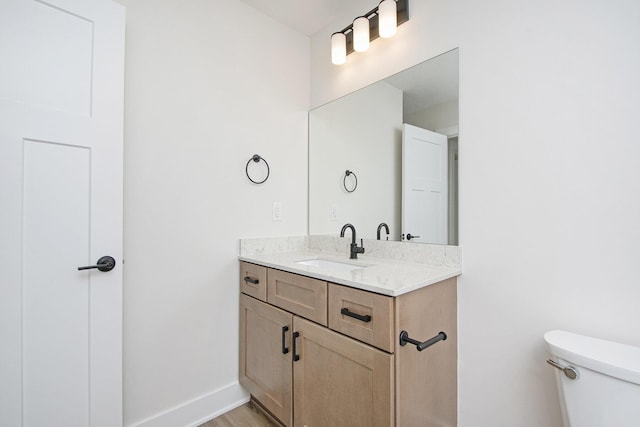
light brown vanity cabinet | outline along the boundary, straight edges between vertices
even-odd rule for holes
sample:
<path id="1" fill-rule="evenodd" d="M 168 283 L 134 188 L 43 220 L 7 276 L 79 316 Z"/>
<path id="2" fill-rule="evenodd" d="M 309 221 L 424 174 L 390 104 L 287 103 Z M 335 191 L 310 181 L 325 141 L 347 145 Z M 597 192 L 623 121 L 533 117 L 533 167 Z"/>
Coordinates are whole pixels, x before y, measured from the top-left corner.
<path id="1" fill-rule="evenodd" d="M 266 267 L 240 261 L 240 289 L 242 293 L 249 295 L 262 301 L 267 301 L 267 269 Z"/>
<path id="2" fill-rule="evenodd" d="M 268 268 L 266 303 L 244 294 L 240 296 L 240 381 L 258 401 L 287 427 L 322 427 L 326 426 L 371 427 L 455 426 L 457 422 L 457 346 L 456 279 L 452 278 L 396 297 L 382 295 Z M 422 342 L 445 331 L 447 338 L 421 351 L 413 344 L 400 345 L 399 336 L 405 330 L 411 339 Z"/>
<path id="3" fill-rule="evenodd" d="M 327 325 L 327 282 L 274 269 L 268 269 L 267 285 L 267 301 L 271 304 L 284 309 L 325 326 Z"/>
<path id="4" fill-rule="evenodd" d="M 293 327 L 293 318 L 292 314 L 262 302 L 249 296 L 240 294 L 240 382 L 262 405 L 287 426 L 292 426 L 292 353 L 290 347 L 290 332 Z"/>
<path id="5" fill-rule="evenodd" d="M 430 427 L 442 426 L 453 427 L 457 425 L 457 305 L 456 278 L 451 278 L 394 298 L 396 350 L 395 370 L 396 376 L 395 398 L 396 404 L 396 425 L 403 427 L 421 426 Z M 416 346 L 409 344 L 400 347 L 399 338 L 402 331 L 407 331 L 410 337 L 422 341 L 435 336 L 441 331 L 446 333 L 447 338 L 422 351 L 417 351 Z"/>
<path id="6" fill-rule="evenodd" d="M 326 328 L 301 318 L 294 316 L 294 333 L 300 334 L 296 339 L 296 354 L 300 359 L 293 362 L 294 398 L 294 426 L 304 426 L 386 427 L 394 425 L 393 394 L 394 380 L 394 356 L 332 331 Z"/>
<path id="7" fill-rule="evenodd" d="M 334 330 L 391 353 L 393 353 L 395 341 L 394 336 L 394 314 L 393 297 L 382 295 L 345 286 L 329 283 L 328 319 L 329 327 Z"/>

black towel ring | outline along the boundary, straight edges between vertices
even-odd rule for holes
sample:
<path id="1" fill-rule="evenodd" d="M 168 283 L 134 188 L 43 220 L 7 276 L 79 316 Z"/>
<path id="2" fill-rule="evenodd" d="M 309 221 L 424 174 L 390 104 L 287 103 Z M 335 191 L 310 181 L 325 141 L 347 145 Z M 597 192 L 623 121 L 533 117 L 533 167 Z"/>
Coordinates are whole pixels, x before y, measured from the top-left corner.
<path id="1" fill-rule="evenodd" d="M 268 162 L 258 154 L 254 154 L 248 161 L 246 165 L 245 170 L 247 176 L 250 181 L 256 184 L 261 184 L 265 182 L 266 182 L 269 177 L 270 173 L 270 168 Z M 265 164 L 267 168 L 267 174 L 265 178 L 261 181 L 256 181 L 252 179 L 249 173 L 249 166 L 251 162 L 252 161 L 256 163 L 258 163 L 261 159 Z"/>
<path id="2" fill-rule="evenodd" d="M 345 174 L 345 175 L 343 179 L 343 185 L 345 190 L 350 193 L 354 192 L 357 188 L 358 182 L 356 174 L 352 171 L 346 169 Z M 348 176 L 353 175 L 354 179 L 355 179 L 355 183 L 352 189 L 347 188 L 346 180 Z"/>

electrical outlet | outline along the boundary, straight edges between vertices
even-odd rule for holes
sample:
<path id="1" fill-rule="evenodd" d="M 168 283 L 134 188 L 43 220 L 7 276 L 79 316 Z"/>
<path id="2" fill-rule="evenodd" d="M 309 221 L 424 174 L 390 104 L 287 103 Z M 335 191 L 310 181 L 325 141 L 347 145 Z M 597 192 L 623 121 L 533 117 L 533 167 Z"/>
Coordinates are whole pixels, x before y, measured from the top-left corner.
<path id="1" fill-rule="evenodd" d="M 273 202 L 272 211 L 272 221 L 277 222 L 282 220 L 282 203 L 280 202 Z"/>

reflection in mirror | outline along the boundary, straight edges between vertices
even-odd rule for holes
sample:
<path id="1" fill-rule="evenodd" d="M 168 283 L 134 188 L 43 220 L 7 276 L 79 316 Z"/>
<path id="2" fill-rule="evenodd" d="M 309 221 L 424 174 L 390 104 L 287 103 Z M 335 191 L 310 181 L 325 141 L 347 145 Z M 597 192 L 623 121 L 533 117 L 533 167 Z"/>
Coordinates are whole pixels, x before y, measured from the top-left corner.
<path id="1" fill-rule="evenodd" d="M 358 237 L 375 239 L 381 223 L 388 224 L 389 235 L 383 225 L 381 239 L 454 245 L 458 244 L 458 205 L 457 200 L 458 160 L 458 51 L 455 49 L 315 109 L 309 113 L 309 235 L 337 234 L 344 223 L 351 223 L 356 227 Z M 343 182 L 347 169 L 358 176 L 357 190 L 346 192 Z"/>

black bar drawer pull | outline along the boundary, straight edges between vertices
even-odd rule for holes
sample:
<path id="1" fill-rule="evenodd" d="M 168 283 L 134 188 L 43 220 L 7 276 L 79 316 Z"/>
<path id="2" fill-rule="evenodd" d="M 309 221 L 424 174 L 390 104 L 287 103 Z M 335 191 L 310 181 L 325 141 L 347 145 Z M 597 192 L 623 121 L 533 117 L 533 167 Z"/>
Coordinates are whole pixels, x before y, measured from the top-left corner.
<path id="1" fill-rule="evenodd" d="M 255 278 L 252 278 L 248 276 L 246 277 L 244 277 L 244 281 L 249 283 L 257 285 L 259 283 L 259 279 Z"/>
<path id="2" fill-rule="evenodd" d="M 297 361 L 301 358 L 300 357 L 297 353 L 296 341 L 299 336 L 299 332 L 293 332 L 292 336 L 293 348 L 293 361 Z"/>
<path id="3" fill-rule="evenodd" d="M 440 341 L 447 339 L 447 335 L 443 332 L 440 332 L 435 336 L 423 342 L 413 339 L 409 337 L 407 331 L 403 330 L 400 335 L 400 345 L 403 346 L 409 343 L 415 345 L 418 351 L 422 351 L 428 347 Z"/>
<path id="4" fill-rule="evenodd" d="M 347 308 L 342 308 L 341 310 L 341 314 L 357 319 L 364 322 L 370 322 L 372 318 L 370 315 L 362 315 L 352 312 Z"/>
<path id="5" fill-rule="evenodd" d="M 282 327 L 282 354 L 286 354 L 290 351 L 289 350 L 285 345 L 285 339 L 286 333 L 289 329 L 288 325 L 286 325 Z"/>

